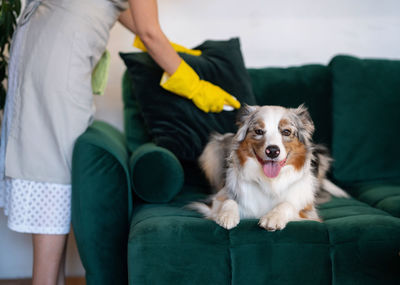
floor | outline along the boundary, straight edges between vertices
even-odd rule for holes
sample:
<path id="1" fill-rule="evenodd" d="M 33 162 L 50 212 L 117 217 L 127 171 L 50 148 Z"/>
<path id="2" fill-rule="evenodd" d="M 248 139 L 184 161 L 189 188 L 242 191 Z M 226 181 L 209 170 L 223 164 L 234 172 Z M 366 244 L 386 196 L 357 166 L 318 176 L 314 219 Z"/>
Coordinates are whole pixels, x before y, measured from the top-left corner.
<path id="1" fill-rule="evenodd" d="M 0 285 L 31 285 L 31 279 L 15 279 L 13 280 L 0 280 Z M 86 283 L 84 277 L 68 277 L 66 280 L 66 285 L 86 285 Z"/>

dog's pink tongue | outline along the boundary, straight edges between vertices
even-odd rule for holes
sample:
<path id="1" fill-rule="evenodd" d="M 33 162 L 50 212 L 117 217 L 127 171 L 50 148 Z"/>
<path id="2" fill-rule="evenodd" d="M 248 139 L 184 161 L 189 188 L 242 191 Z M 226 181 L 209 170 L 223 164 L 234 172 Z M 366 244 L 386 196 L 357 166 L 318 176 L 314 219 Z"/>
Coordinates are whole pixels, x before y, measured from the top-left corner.
<path id="1" fill-rule="evenodd" d="M 263 171 L 266 176 L 270 178 L 274 178 L 277 177 L 280 171 L 281 167 L 279 163 L 277 162 L 271 161 L 267 161 L 263 166 Z"/>

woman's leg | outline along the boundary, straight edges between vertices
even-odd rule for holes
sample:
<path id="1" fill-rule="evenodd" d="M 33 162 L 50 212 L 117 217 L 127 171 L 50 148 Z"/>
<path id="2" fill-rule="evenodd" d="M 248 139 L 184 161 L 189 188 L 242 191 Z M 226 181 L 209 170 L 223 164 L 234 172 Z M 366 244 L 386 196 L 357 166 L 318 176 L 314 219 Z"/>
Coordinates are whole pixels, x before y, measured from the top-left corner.
<path id="1" fill-rule="evenodd" d="M 33 266 L 33 278 L 32 285 L 60 285 L 64 284 L 64 280 L 60 280 L 61 283 L 57 283 L 59 279 L 58 276 L 64 274 L 64 269 L 59 267 L 64 265 L 65 254 L 67 235 L 34 234 L 32 235 L 33 243 L 33 253 L 34 257 Z"/>
<path id="2" fill-rule="evenodd" d="M 58 282 L 57 285 L 65 285 L 66 281 L 65 280 L 66 275 L 65 277 L 66 258 L 66 252 L 68 241 L 67 239 L 64 246 L 64 248 L 63 253 L 61 258 L 61 262 L 59 268 L 58 278 Z M 68 240 L 68 235 L 67 238 Z"/>

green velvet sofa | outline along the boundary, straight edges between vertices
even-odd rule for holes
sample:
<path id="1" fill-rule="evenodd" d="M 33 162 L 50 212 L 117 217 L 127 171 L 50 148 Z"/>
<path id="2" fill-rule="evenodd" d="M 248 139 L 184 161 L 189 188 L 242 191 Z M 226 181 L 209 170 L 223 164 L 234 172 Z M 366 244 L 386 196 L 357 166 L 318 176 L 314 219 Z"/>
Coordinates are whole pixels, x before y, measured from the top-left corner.
<path id="1" fill-rule="evenodd" d="M 400 113 L 400 61 L 361 59 L 348 56 L 337 56 L 327 65 L 308 65 L 285 68 L 270 68 L 248 69 L 257 104 L 279 105 L 294 107 L 305 102 L 316 125 L 315 141 L 327 144 L 336 160 L 330 177 L 352 195 L 350 199 L 334 198 L 319 207 L 324 223 L 310 221 L 289 223 L 283 231 L 268 232 L 258 227 L 256 220 L 244 220 L 235 228 L 229 231 L 183 207 L 187 202 L 204 198 L 210 190 L 195 166 L 179 161 L 171 152 L 152 143 L 137 103 L 132 95 L 134 87 L 127 73 L 123 80 L 123 94 L 125 106 L 125 135 L 106 123 L 96 122 L 77 140 L 73 155 L 72 176 L 72 222 L 81 259 L 86 271 L 87 284 L 318 284 L 400 284 L 400 157 L 398 152 Z"/>

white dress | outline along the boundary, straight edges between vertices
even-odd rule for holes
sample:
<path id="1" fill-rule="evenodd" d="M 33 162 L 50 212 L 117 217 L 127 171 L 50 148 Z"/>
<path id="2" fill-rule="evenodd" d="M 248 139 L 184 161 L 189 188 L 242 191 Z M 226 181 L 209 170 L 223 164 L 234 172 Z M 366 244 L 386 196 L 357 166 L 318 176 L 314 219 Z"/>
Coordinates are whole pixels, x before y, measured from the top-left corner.
<path id="1" fill-rule="evenodd" d="M 4 116 L 1 133 L 0 162 L 0 204 L 8 218 L 8 226 L 13 230 L 21 232 L 49 234 L 64 234 L 69 232 L 70 222 L 71 184 L 71 162 L 74 143 L 78 136 L 83 133 L 92 121 L 94 110 L 91 86 L 91 75 L 93 68 L 104 52 L 108 39 L 109 31 L 126 5 L 123 0 L 31 0 L 27 4 L 19 20 L 13 39 L 10 56 L 8 89 Z"/>

